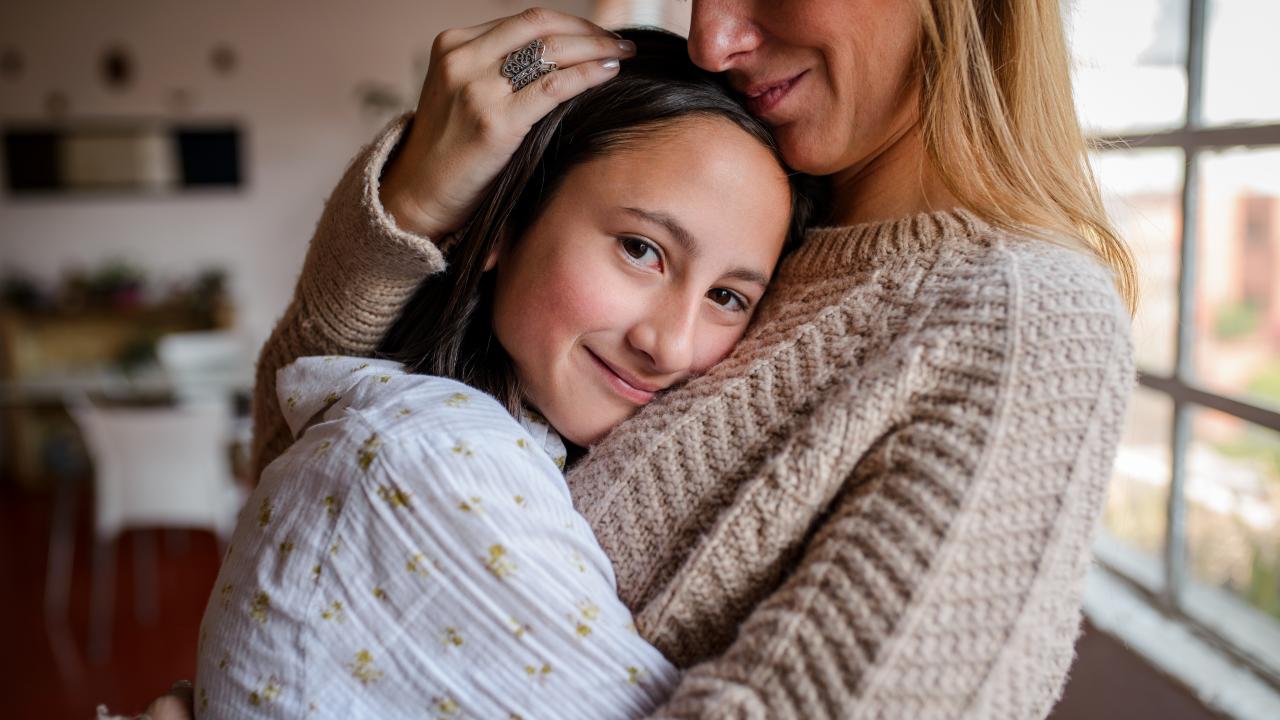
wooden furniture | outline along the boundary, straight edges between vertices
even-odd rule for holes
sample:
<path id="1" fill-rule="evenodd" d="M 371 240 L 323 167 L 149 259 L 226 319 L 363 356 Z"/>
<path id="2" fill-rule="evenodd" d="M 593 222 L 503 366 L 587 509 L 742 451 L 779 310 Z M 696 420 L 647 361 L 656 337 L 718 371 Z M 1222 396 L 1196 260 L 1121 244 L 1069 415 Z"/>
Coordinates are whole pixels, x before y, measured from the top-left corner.
<path id="1" fill-rule="evenodd" d="M 144 378 L 155 378 L 154 359 L 150 376 L 146 368 L 158 337 L 175 332 L 211 329 L 210 319 L 175 306 L 117 310 L 91 309 L 80 311 L 28 312 L 0 309 L 0 481 L 30 491 L 50 488 L 52 475 L 66 468 L 52 468 L 70 452 L 83 453 L 75 427 L 63 407 L 62 392 L 69 385 L 100 394 L 127 396 L 129 400 L 167 400 L 163 383 L 149 382 Z M 225 325 L 225 317 L 211 323 Z M 120 364 L 131 363 L 128 373 Z"/>

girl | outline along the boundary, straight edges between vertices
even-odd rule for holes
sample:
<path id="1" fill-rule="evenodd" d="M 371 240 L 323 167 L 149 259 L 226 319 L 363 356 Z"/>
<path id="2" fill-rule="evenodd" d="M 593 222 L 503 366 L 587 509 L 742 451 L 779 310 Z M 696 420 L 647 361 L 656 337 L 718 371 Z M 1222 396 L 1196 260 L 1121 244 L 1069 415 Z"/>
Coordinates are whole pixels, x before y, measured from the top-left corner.
<path id="1" fill-rule="evenodd" d="M 808 215 L 807 201 L 783 168 L 766 131 L 710 77 L 689 64 L 681 38 L 653 30 L 623 32 L 640 50 L 624 74 L 556 108 L 528 134 L 448 253 L 449 270 L 427 279 L 381 345 L 386 360 L 307 356 L 282 369 L 276 378 L 279 407 L 297 441 L 266 469 L 243 513 L 202 622 L 196 704 L 197 716 L 230 717 L 639 717 L 656 707 L 679 677 L 670 662 L 636 633 L 631 614 L 617 597 L 611 566 L 572 504 L 561 474 L 569 444 L 588 447 L 664 390 L 705 371 L 727 354 L 746 330 L 787 237 L 798 234 Z"/>

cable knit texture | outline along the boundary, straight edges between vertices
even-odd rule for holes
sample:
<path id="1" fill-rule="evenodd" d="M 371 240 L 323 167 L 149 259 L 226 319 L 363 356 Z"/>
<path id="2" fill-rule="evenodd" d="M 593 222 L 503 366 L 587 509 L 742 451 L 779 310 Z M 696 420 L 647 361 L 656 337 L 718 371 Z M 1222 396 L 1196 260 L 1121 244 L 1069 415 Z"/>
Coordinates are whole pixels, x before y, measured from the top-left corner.
<path id="1" fill-rule="evenodd" d="M 1083 576 L 1134 377 L 1128 318 L 1107 270 L 1080 251 L 994 229 L 961 209 L 860 226 L 816 229 L 782 264 L 753 328 L 730 357 L 705 375 L 665 394 L 613 431 L 568 473 L 574 499 L 614 564 L 620 591 L 645 637 L 688 672 L 658 718 L 1034 718 L 1047 716 L 1064 684 L 1079 624 Z M 288 431 L 273 400 L 275 370 L 300 355 L 369 353 L 423 275 L 444 266 L 431 241 L 399 231 L 377 201 L 379 173 L 405 126 L 402 118 L 356 158 L 326 205 L 291 306 L 261 354 L 255 398 L 255 463 L 259 468 L 287 447 Z"/>

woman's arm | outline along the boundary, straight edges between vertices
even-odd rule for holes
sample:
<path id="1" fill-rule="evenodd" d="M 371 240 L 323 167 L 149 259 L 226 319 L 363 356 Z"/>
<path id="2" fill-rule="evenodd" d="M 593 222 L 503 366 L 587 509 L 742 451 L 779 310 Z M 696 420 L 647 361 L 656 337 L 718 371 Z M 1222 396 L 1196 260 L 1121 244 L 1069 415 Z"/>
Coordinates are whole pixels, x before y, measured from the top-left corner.
<path id="1" fill-rule="evenodd" d="M 950 335 L 938 333 L 927 365 L 997 401 L 993 413 L 958 412 L 945 404 L 955 388 L 923 388 L 928 401 L 862 460 L 800 556 L 790 577 L 748 615 L 726 652 L 691 669 L 656 718 L 1029 718 L 1046 716 L 1058 698 L 1072 658 L 1092 531 L 1101 508 L 1134 374 L 1126 320 L 1117 303 L 1114 315 L 1099 314 L 1087 326 L 1047 315 L 1016 321 L 1017 366 L 1001 376 L 984 375 L 946 351 Z"/>
<path id="2" fill-rule="evenodd" d="M 443 269 L 444 261 L 439 249 L 426 237 L 400 230 L 384 208 L 378 194 L 380 173 L 411 120 L 408 116 L 398 119 L 354 159 L 329 198 L 310 245 L 292 301 L 259 355 L 253 401 L 254 431 L 252 470 L 255 479 L 263 467 L 285 450 L 293 440 L 276 399 L 276 372 L 297 358 L 310 355 L 366 355 L 371 352 L 423 277 Z"/>
<path id="3" fill-rule="evenodd" d="M 275 400 L 275 372 L 299 356 L 324 354 L 365 355 L 372 351 L 424 276 L 444 269 L 442 253 L 431 241 L 459 227 L 534 124 L 559 103 L 617 74 L 617 60 L 635 52 L 629 43 L 581 18 L 534 8 L 511 17 L 440 33 L 433 46 L 432 59 L 415 115 L 397 120 L 354 159 L 328 201 L 311 243 L 292 301 L 259 355 L 254 396 L 254 437 L 251 469 L 254 477 L 292 442 Z M 544 39 L 546 56 L 562 68 L 516 93 L 498 71 L 502 58 L 536 38 Z"/>

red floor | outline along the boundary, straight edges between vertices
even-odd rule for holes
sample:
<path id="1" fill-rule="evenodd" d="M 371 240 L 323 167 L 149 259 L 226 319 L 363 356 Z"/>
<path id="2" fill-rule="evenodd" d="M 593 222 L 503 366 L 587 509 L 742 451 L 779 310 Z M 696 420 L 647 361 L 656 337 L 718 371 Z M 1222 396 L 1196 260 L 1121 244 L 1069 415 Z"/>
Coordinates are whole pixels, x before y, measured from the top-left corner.
<path id="1" fill-rule="evenodd" d="M 135 617 L 133 546 L 137 533 L 126 533 L 117 552 L 117 573 L 112 652 L 104 662 L 93 664 L 86 657 L 89 623 L 91 562 L 87 495 L 80 498 L 73 579 L 66 619 L 47 618 L 44 608 L 45 570 L 49 543 L 51 498 L 22 496 L 0 489 L 0 609 L 0 636 L 7 646 L 0 656 L 0 714 L 6 718 L 45 718 L 92 719 L 98 703 L 106 704 L 113 712 L 135 714 L 176 679 L 194 677 L 198 625 L 218 568 L 218 549 L 212 534 L 191 532 L 176 538 L 151 530 L 156 546 L 158 620 L 144 624 Z M 1187 691 L 1169 682 L 1115 641 L 1087 628 L 1077 647 L 1078 657 L 1064 696 L 1049 720 L 1172 719 L 1202 720 L 1212 717 Z"/>
<path id="2" fill-rule="evenodd" d="M 73 576 L 66 618 L 46 617 L 44 593 L 52 501 L 50 497 L 30 497 L 7 491 L 0 495 L 0 580 L 6 587 L 0 593 L 0 634 L 8 650 L 0 654 L 0 703 L 4 717 L 92 719 L 98 704 L 105 704 L 114 712 L 135 714 L 176 679 L 194 676 L 198 624 L 218 570 L 218 548 L 212 534 L 195 532 L 177 534 L 148 531 L 155 539 L 157 617 L 153 623 L 141 623 L 135 616 L 134 553 L 135 533 L 126 533 L 117 549 L 114 615 L 111 652 L 100 664 L 86 658 L 89 629 L 91 552 L 87 495 L 79 499 Z"/>

